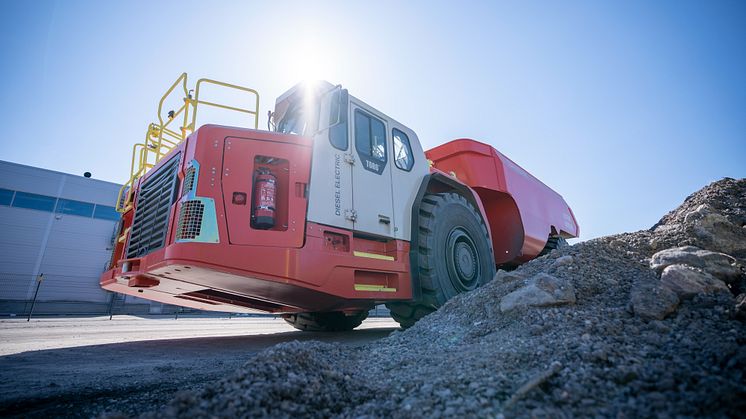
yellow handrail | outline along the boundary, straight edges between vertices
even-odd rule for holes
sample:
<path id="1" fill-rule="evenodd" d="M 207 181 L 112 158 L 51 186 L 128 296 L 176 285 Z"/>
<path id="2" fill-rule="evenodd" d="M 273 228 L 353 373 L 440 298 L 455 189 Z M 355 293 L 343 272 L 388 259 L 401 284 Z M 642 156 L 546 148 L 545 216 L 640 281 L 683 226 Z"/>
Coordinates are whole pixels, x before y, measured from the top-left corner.
<path id="1" fill-rule="evenodd" d="M 187 73 L 182 73 L 163 95 L 158 104 L 158 123 L 152 123 L 147 126 L 144 143 L 137 143 L 133 145 L 129 178 L 120 189 L 118 196 L 116 208 L 118 212 L 123 213 L 130 207 L 133 199 L 133 188 L 135 182 L 174 148 L 187 138 L 195 129 L 198 105 L 210 106 L 252 115 L 254 120 L 253 128 L 258 130 L 259 95 L 257 91 L 249 88 L 204 78 L 197 80 L 193 98 L 187 86 Z M 200 88 L 203 83 L 211 84 L 244 92 L 252 95 L 254 108 L 246 109 L 199 99 Z M 164 121 L 163 108 L 164 102 L 175 91 L 183 92 L 183 105 L 177 110 L 169 111 Z M 169 128 L 172 122 L 180 118 L 182 124 L 177 130 Z"/>
<path id="2" fill-rule="evenodd" d="M 254 129 L 258 129 L 259 95 L 257 91 L 252 89 L 241 86 L 226 83 L 210 79 L 202 78 L 197 81 L 194 100 L 195 102 L 191 128 L 194 129 L 194 125 L 197 113 L 197 104 L 201 103 L 206 105 L 213 106 L 225 109 L 248 113 L 254 116 Z M 252 94 L 255 99 L 255 103 L 254 110 L 238 108 L 200 100 L 200 88 L 202 83 L 211 84 L 243 91 Z"/>

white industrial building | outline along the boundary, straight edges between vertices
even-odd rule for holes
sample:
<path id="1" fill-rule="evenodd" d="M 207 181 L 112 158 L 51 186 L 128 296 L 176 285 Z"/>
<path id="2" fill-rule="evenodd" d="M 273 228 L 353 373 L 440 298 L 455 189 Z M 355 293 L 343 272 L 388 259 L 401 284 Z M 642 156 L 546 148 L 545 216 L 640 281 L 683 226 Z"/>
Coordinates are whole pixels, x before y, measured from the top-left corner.
<path id="1" fill-rule="evenodd" d="M 112 309 L 119 313 L 145 313 L 163 310 L 162 305 L 153 306 L 147 301 L 130 297 L 117 296 L 100 288 L 97 281 L 109 260 L 113 232 L 119 217 L 113 206 L 121 186 L 113 183 L 8 162 L 0 161 L 0 315 L 26 315 L 30 309 L 38 284 L 37 279 L 41 278 L 33 314 L 106 314 Z"/>

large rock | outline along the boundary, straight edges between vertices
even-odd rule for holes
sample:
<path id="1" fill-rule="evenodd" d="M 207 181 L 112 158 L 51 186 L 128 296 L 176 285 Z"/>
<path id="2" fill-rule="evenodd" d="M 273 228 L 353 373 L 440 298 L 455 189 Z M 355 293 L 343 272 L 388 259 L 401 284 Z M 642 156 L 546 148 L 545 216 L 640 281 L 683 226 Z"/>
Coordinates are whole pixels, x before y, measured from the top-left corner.
<path id="1" fill-rule="evenodd" d="M 671 248 L 655 253 L 651 259 L 650 263 L 650 267 L 660 273 L 667 267 L 671 265 L 686 265 L 700 269 L 728 283 L 735 281 L 741 276 L 741 272 L 736 264 L 736 260 L 732 257 L 726 254 L 705 250 L 692 246 L 683 246 L 685 247 Z"/>
<path id="2" fill-rule="evenodd" d="M 647 281 L 636 283 L 630 294 L 630 303 L 634 314 L 642 318 L 652 320 L 661 320 L 675 311 L 679 303 L 679 299 L 676 293 L 670 289 L 657 282 Z"/>
<path id="3" fill-rule="evenodd" d="M 746 179 L 734 179 L 726 178 L 713 183 L 689 196 L 684 203 L 662 218 L 653 228 L 654 235 L 650 240 L 650 245 L 655 251 L 678 246 L 691 245 L 701 248 L 724 253 L 739 259 L 746 260 L 746 190 Z"/>
<path id="4" fill-rule="evenodd" d="M 540 273 L 529 279 L 527 285 L 503 297 L 500 302 L 500 308 L 503 313 L 517 308 L 530 306 L 534 307 L 551 306 L 575 303 L 576 299 L 574 287 L 569 281 L 555 277 L 545 273 Z"/>
<path id="5" fill-rule="evenodd" d="M 553 264 L 552 262 L 552 267 L 557 267 L 562 266 L 569 265 L 573 263 L 573 257 L 569 255 L 565 255 L 558 258 L 554 260 Z"/>
<path id="6" fill-rule="evenodd" d="M 499 283 L 509 283 L 517 281 L 526 281 L 527 276 L 514 271 L 498 270 L 493 280 Z"/>
<path id="7" fill-rule="evenodd" d="M 740 255 L 746 250 L 746 231 L 740 226 L 733 223 L 725 216 L 717 212 L 707 204 L 702 204 L 692 211 L 686 214 L 684 219 L 684 223 L 690 233 L 704 243 L 707 243 L 709 248 L 715 249 L 729 254 Z"/>
<path id="8" fill-rule="evenodd" d="M 661 275 L 661 284 L 665 287 L 675 292 L 680 299 L 688 299 L 693 297 L 698 294 L 720 292 L 730 294 L 729 289 L 725 283 L 719 279 L 708 273 L 685 265 L 676 264 L 667 266 L 663 271 Z"/>

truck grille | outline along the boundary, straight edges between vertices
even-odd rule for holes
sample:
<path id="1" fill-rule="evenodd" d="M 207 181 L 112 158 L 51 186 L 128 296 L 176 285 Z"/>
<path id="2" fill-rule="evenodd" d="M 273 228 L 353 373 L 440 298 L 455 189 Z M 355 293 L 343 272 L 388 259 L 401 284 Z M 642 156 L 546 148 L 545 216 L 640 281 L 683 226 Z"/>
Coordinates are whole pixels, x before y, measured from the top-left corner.
<path id="1" fill-rule="evenodd" d="M 184 196 L 191 192 L 195 185 L 195 179 L 196 169 L 193 165 L 187 169 L 184 179 L 182 190 L 182 196 Z"/>
<path id="2" fill-rule="evenodd" d="M 204 204 L 198 200 L 183 201 L 180 212 L 179 217 L 176 235 L 176 240 L 192 240 L 197 238 L 201 232 L 201 228 L 204 212 Z"/>
<path id="3" fill-rule="evenodd" d="M 127 258 L 141 257 L 164 246 L 168 229 L 170 209 L 176 198 L 178 181 L 177 173 L 181 154 L 177 154 L 141 185 L 136 202 L 136 210 L 126 254 Z"/>

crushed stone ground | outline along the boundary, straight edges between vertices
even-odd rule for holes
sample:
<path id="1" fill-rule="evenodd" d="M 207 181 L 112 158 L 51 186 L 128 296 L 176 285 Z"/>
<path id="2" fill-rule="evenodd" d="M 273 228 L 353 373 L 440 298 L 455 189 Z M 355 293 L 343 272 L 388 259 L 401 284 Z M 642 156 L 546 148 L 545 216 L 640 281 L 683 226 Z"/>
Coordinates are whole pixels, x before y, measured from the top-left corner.
<path id="1" fill-rule="evenodd" d="M 332 344 L 291 342 L 270 348 L 246 363 L 236 374 L 198 391 L 183 392 L 160 409 L 143 415 L 148 418 L 189 417 L 472 417 L 572 417 L 579 416 L 628 417 L 743 417 L 746 407 L 746 323 L 735 314 L 734 296 L 723 294 L 702 294 L 681 303 L 675 312 L 662 320 L 645 321 L 631 313 L 628 296 L 637 283 L 660 280 L 648 264 L 656 250 L 691 244 L 707 249 L 712 238 L 692 236 L 684 217 L 704 204 L 730 221 L 729 231 L 746 236 L 746 180 L 723 179 L 690 196 L 681 206 L 664 217 L 650 230 L 605 237 L 558 249 L 511 272 L 498 274 L 496 280 L 476 291 L 456 297 L 406 331 L 395 331 L 390 337 L 355 349 Z M 570 281 L 576 290 L 576 304 L 544 308 L 525 308 L 501 313 L 500 298 L 522 286 L 524 279 L 541 272 Z M 743 280 L 732 285 L 734 294 L 743 289 Z M 556 263 L 558 257 L 572 256 L 571 263 Z"/>

